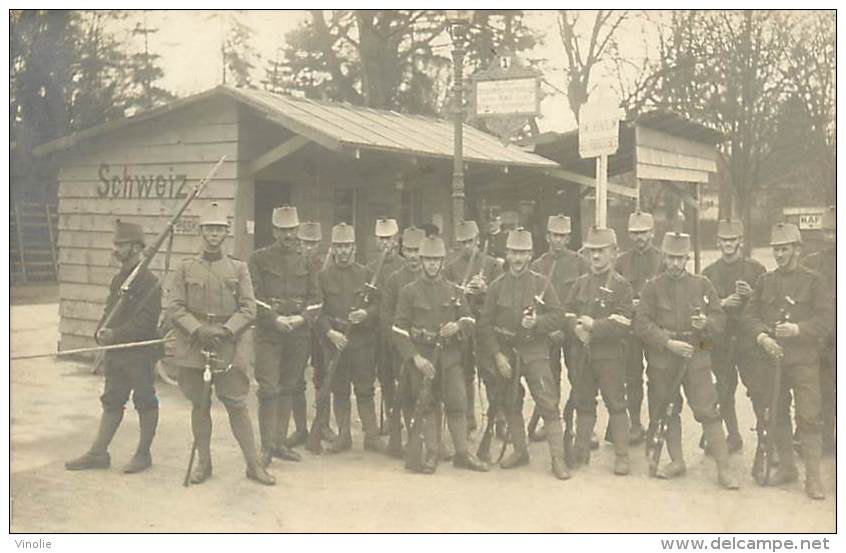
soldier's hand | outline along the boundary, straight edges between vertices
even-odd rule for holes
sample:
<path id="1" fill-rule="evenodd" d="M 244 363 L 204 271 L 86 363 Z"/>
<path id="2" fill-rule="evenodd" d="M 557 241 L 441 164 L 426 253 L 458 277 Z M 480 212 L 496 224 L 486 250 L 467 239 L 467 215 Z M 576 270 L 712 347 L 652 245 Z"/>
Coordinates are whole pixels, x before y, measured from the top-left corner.
<path id="1" fill-rule="evenodd" d="M 595 322 L 593 318 L 589 316 L 585 315 L 580 315 L 577 320 L 577 325 L 581 325 L 584 329 L 590 332 L 593 330 L 594 322 Z"/>
<path id="2" fill-rule="evenodd" d="M 435 369 L 432 363 L 427 359 L 421 355 L 417 354 L 412 358 L 417 369 L 422 373 L 425 378 L 432 379 L 435 377 Z"/>
<path id="3" fill-rule="evenodd" d="M 776 337 L 781 338 L 788 338 L 798 336 L 800 331 L 799 330 L 798 324 L 794 323 L 785 322 L 775 325 L 775 331 Z"/>
<path id="4" fill-rule="evenodd" d="M 348 314 L 348 319 L 351 324 L 355 325 L 359 324 L 365 320 L 367 316 L 367 312 L 363 309 L 357 309 Z"/>
<path id="5" fill-rule="evenodd" d="M 537 319 L 536 315 L 532 314 L 533 315 L 526 315 L 522 317 L 521 324 L 522 327 L 529 330 L 534 328 L 537 324 Z"/>
<path id="6" fill-rule="evenodd" d="M 751 286 L 747 282 L 743 280 L 739 280 L 735 282 L 735 287 L 736 293 L 740 296 L 747 296 L 752 294 L 753 290 Z"/>
<path id="7" fill-rule="evenodd" d="M 742 299 L 739 294 L 735 293 L 728 296 L 721 301 L 721 308 L 739 308 L 742 304 Z"/>
<path id="8" fill-rule="evenodd" d="M 502 377 L 507 379 L 511 378 L 512 373 L 512 369 L 509 362 L 507 357 L 501 352 L 497 352 L 495 356 L 495 362 L 497 369 Z"/>
<path id="9" fill-rule="evenodd" d="M 208 346 L 211 342 L 218 334 L 218 328 L 213 325 L 202 325 L 196 330 L 194 334 L 197 340 L 200 344 L 204 346 Z"/>
<path id="10" fill-rule="evenodd" d="M 686 358 L 690 358 L 693 356 L 694 350 L 693 346 L 684 341 L 674 340 L 671 339 L 667 342 L 666 347 L 670 352 L 678 356 Z"/>
<path id="11" fill-rule="evenodd" d="M 332 329 L 327 332 L 327 337 L 334 346 L 339 350 L 344 349 L 347 345 L 348 340 L 346 336 L 342 333 L 336 330 Z"/>
<path id="12" fill-rule="evenodd" d="M 565 341 L 565 333 L 561 330 L 555 330 L 549 334 L 550 339 L 552 343 L 558 345 L 562 345 Z"/>
<path id="13" fill-rule="evenodd" d="M 114 330 L 107 328 L 103 328 L 98 330 L 95 336 L 97 342 L 102 345 L 112 345 L 114 342 Z"/>
<path id="14" fill-rule="evenodd" d="M 771 357 L 778 359 L 783 358 L 783 349 L 777 341 L 765 333 L 760 333 L 757 338 L 757 342 L 767 354 Z"/>
<path id="15" fill-rule="evenodd" d="M 452 336 L 459 332 L 460 328 L 457 322 L 451 321 L 441 326 L 439 331 L 439 335 L 444 338 L 447 338 Z"/>
<path id="16" fill-rule="evenodd" d="M 701 330 L 705 328 L 707 321 L 707 317 L 703 314 L 695 314 L 697 315 L 692 315 L 690 319 L 692 327 L 697 330 Z"/>
<path id="17" fill-rule="evenodd" d="M 577 323 L 573 329 L 574 333 L 579 340 L 584 344 L 588 344 L 590 340 L 590 333 L 584 326 L 579 323 Z"/>
<path id="18" fill-rule="evenodd" d="M 289 321 L 289 317 L 285 316 L 278 316 L 274 322 L 276 328 L 279 332 L 284 334 L 290 332 L 293 328 Z"/>

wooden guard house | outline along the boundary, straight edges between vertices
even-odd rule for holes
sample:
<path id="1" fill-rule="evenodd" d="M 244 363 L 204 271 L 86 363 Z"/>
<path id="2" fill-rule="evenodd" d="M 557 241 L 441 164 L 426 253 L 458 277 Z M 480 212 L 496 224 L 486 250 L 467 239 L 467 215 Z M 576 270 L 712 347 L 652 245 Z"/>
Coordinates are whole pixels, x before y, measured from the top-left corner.
<path id="1" fill-rule="evenodd" d="M 197 213 L 212 199 L 230 206 L 232 229 L 229 250 L 243 260 L 255 249 L 272 242 L 270 221 L 273 208 L 287 203 L 298 207 L 300 219 L 320 221 L 326 243 L 332 225 L 343 220 L 356 226 L 359 258 L 364 261 L 377 250 L 372 234 L 377 217 L 396 217 L 402 225 L 433 223 L 451 238 L 451 186 L 453 147 L 452 121 L 277 95 L 268 92 L 221 86 L 117 122 L 108 123 L 39 146 L 37 155 L 59 155 L 58 254 L 60 292 L 60 350 L 93 345 L 93 333 L 101 315 L 109 284 L 117 268 L 111 257 L 111 241 L 115 218 L 141 224 L 150 240 L 159 233 L 189 191 L 225 154 L 224 164 L 178 224 L 172 246 L 171 263 L 198 251 Z M 468 214 L 475 217 L 484 188 L 491 182 L 517 189 L 525 176 L 558 167 L 556 162 L 514 146 L 505 146 L 496 138 L 465 125 L 464 148 Z M 167 241 L 151 265 L 161 278 L 165 269 Z"/>

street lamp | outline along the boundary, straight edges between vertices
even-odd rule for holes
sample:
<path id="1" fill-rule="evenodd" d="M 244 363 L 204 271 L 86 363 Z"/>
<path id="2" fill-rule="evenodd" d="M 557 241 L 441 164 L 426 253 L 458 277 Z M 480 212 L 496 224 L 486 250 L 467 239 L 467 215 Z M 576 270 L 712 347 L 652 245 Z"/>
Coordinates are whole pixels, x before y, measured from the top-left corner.
<path id="1" fill-rule="evenodd" d="M 464 200 L 465 196 L 464 187 L 463 136 L 464 109 L 463 104 L 463 65 L 466 52 L 466 43 L 468 28 L 473 16 L 473 10 L 446 10 L 446 16 L 453 45 L 452 51 L 454 74 L 453 90 L 454 134 L 454 161 L 452 191 L 453 215 L 453 229 L 457 228 L 457 223 L 464 218 Z"/>

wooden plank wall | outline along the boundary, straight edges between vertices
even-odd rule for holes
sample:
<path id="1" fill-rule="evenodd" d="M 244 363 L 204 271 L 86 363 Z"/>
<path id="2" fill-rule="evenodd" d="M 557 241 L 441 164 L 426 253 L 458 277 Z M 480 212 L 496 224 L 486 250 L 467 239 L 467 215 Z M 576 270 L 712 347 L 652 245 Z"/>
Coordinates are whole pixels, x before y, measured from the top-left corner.
<path id="1" fill-rule="evenodd" d="M 717 154 L 715 146 L 675 136 L 639 125 L 636 129 L 636 178 L 674 181 L 708 183 L 708 174 L 717 172 L 716 160 Z"/>
<path id="2" fill-rule="evenodd" d="M 220 201 L 229 207 L 234 217 L 236 192 L 239 187 L 238 110 L 233 100 L 217 97 L 168 115 L 128 127 L 82 145 L 64 156 L 59 174 L 59 193 L 58 254 L 60 293 L 60 350 L 93 345 L 92 335 L 103 310 L 109 283 L 118 268 L 111 255 L 112 237 L 115 218 L 142 225 L 148 240 L 153 240 L 181 204 L 189 190 L 208 173 L 222 154 L 228 158 L 195 202 L 191 203 L 174 238 L 171 268 L 180 259 L 196 252 L 199 240 L 196 227 L 198 213 L 212 200 Z M 162 278 L 167 241 L 151 264 L 156 275 Z"/>

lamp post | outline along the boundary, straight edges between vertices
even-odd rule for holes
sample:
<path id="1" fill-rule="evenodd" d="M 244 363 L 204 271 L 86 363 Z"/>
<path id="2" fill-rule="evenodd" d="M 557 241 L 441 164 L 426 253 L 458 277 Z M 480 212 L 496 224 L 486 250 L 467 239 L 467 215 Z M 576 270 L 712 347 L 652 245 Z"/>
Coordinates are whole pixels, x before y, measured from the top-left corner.
<path id="1" fill-rule="evenodd" d="M 464 218 L 464 201 L 465 197 L 464 186 L 463 135 L 464 110 L 463 101 L 463 65 L 466 52 L 466 40 L 469 26 L 473 14 L 472 10 L 446 10 L 446 15 L 453 46 L 452 54 L 453 58 L 454 79 L 453 86 L 454 138 L 454 160 L 452 190 L 453 229 L 457 228 L 457 223 Z"/>

